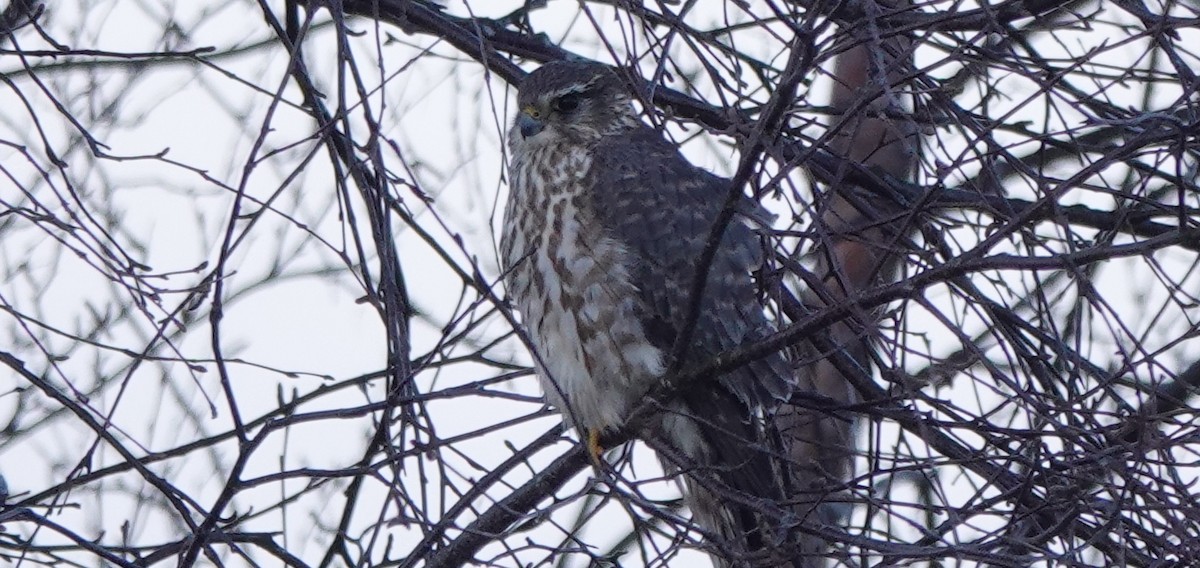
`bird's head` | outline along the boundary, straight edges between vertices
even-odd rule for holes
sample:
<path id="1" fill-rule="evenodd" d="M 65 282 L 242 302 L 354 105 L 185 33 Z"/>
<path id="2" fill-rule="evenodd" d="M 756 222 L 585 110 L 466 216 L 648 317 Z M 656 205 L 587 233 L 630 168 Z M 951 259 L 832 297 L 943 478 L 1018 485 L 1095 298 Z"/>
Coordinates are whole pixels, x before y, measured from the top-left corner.
<path id="1" fill-rule="evenodd" d="M 561 61 L 546 64 L 530 74 L 521 83 L 518 90 L 518 114 L 509 133 L 510 142 L 515 147 L 535 141 L 548 144 L 560 142 L 586 142 L 636 126 L 638 120 L 625 85 L 609 67 L 598 63 Z"/>

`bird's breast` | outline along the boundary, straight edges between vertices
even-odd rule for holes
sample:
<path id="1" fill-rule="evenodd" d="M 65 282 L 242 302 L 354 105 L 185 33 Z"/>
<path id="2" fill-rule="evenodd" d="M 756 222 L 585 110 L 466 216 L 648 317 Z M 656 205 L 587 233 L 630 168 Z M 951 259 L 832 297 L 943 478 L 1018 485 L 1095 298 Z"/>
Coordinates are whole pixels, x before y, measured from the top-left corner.
<path id="1" fill-rule="evenodd" d="M 661 351 L 649 343 L 639 319 L 638 289 L 631 277 L 630 256 L 622 245 L 607 235 L 590 210 L 585 175 L 591 161 L 582 152 L 553 161 L 515 155 L 510 170 L 510 196 L 504 222 L 501 250 L 509 295 L 521 314 L 522 323 L 532 343 L 539 377 L 550 401 L 570 416 L 575 426 L 600 430 L 622 424 L 632 405 L 641 398 L 663 371 Z"/>

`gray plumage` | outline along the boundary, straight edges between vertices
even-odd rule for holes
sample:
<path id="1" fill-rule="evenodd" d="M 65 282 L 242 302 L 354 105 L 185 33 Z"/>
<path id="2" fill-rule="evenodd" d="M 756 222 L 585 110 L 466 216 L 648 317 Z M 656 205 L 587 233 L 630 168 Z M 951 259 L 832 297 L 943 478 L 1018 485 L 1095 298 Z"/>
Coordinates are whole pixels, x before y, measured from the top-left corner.
<path id="1" fill-rule="evenodd" d="M 534 348 L 537 372 L 548 398 L 584 436 L 621 426 L 632 409 L 661 382 L 674 343 L 694 300 L 689 297 L 705 244 L 729 192 L 729 181 L 690 165 L 673 145 L 637 118 L 624 83 L 607 67 L 588 63 L 549 63 L 527 77 L 518 90 L 519 113 L 510 132 L 509 198 L 500 246 L 508 290 Z M 760 559 L 770 555 L 760 550 L 787 539 L 765 527 L 762 514 L 725 496 L 731 488 L 742 500 L 778 503 L 785 496 L 784 465 L 773 457 L 769 420 L 776 404 L 790 396 L 795 382 L 789 363 L 778 353 L 684 391 L 638 435 L 665 453 L 679 457 L 667 467 L 685 470 L 686 500 L 701 526 L 721 537 L 715 547 L 725 552 L 723 563 L 743 565 L 756 553 Z M 707 274 L 705 293 L 699 304 L 699 319 L 684 360 L 701 365 L 718 354 L 759 339 L 773 330 L 757 298 L 752 273 L 761 263 L 761 245 L 750 225 L 758 206 L 747 198 L 725 233 Z M 779 565 L 762 559 L 752 565 Z"/>

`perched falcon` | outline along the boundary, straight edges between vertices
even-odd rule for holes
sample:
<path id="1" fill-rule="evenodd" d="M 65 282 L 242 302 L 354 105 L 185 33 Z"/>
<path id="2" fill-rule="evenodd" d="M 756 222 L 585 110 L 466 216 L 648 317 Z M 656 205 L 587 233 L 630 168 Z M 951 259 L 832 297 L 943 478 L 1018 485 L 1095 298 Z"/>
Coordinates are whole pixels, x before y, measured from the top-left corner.
<path id="1" fill-rule="evenodd" d="M 570 419 L 596 457 L 598 433 L 622 426 L 631 411 L 663 378 L 677 335 L 695 302 L 689 295 L 696 277 L 707 277 L 696 326 L 684 358 L 697 366 L 728 350 L 754 341 L 771 331 L 751 275 L 761 262 L 761 246 L 750 222 L 759 215 L 757 205 L 745 198 L 705 274 L 697 274 L 703 249 L 731 189 L 728 181 L 692 165 L 660 133 L 640 121 L 626 86 L 611 69 L 595 63 L 559 62 L 543 66 L 519 84 L 519 113 L 510 131 L 509 197 L 500 247 L 508 292 L 520 314 L 535 353 L 537 372 L 548 399 Z M 791 394 L 794 378 L 782 355 L 774 355 L 683 391 L 637 434 L 660 451 L 669 467 L 684 472 L 687 502 L 701 526 L 721 538 L 713 546 L 725 554 L 724 564 L 744 565 L 772 539 L 759 512 L 745 503 L 783 499 L 780 466 L 772 461 L 765 422 L 771 408 Z"/>

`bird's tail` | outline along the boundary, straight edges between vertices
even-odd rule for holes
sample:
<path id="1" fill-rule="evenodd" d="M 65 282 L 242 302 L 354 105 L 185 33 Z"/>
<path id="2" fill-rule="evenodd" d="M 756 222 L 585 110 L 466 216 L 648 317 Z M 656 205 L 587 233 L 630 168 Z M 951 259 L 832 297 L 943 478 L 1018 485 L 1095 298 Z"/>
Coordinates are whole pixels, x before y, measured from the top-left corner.
<path id="1" fill-rule="evenodd" d="M 685 500 L 698 526 L 708 533 L 706 543 L 717 566 L 723 568 L 820 568 L 824 542 L 809 542 L 795 526 L 800 516 L 789 508 L 789 495 L 797 485 L 789 482 L 792 471 L 788 466 L 788 451 L 781 438 L 765 425 L 774 425 L 768 418 L 749 410 L 744 402 L 722 388 L 689 390 L 663 417 L 660 426 L 664 435 L 653 438 L 669 441 L 669 447 L 656 447 L 667 469 L 682 470 Z"/>
<path id="2" fill-rule="evenodd" d="M 840 525 L 846 508 L 835 498 L 850 471 L 853 455 L 853 425 L 844 415 L 818 405 L 785 405 L 768 415 L 749 410 L 746 404 L 724 389 L 689 389 L 660 420 L 661 435 L 646 438 L 667 441 L 668 447 L 656 447 L 668 470 L 681 470 L 685 500 L 697 524 L 708 533 L 706 543 L 718 568 L 822 568 L 828 565 L 829 543 L 818 534 L 820 527 Z M 843 381 L 830 385 L 802 384 L 800 388 L 842 403 L 853 402 L 854 394 Z"/>

